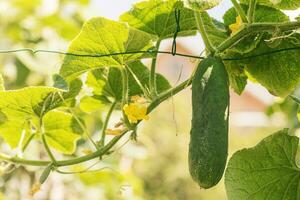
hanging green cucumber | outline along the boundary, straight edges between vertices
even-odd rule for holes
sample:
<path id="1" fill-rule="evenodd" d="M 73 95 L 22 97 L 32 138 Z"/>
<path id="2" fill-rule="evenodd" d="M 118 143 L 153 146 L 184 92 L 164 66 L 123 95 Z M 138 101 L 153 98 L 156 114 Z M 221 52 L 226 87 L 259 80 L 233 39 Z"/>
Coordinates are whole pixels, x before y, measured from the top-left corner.
<path id="1" fill-rule="evenodd" d="M 193 112 L 191 133 L 190 133 L 189 156 L 189 168 L 192 178 L 203 188 L 208 188 L 212 187 L 218 183 L 222 177 L 226 164 L 228 149 L 228 127 L 229 89 L 228 76 L 224 64 L 220 58 L 209 56 L 200 63 L 194 77 L 192 84 L 192 108 Z M 203 78 L 204 72 L 211 66 L 210 76 L 206 79 Z"/>

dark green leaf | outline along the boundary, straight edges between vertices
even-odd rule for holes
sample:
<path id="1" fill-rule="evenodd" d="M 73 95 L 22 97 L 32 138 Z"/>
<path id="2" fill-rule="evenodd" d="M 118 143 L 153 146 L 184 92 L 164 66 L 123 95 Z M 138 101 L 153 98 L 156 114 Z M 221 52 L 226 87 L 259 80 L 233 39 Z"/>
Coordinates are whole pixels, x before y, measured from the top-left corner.
<path id="1" fill-rule="evenodd" d="M 262 140 L 259 144 L 252 148 L 240 150 L 233 155 L 228 164 L 225 176 L 225 184 L 228 197 L 229 200 L 263 200 L 267 199 L 278 200 L 294 200 L 299 199 L 299 192 L 300 170 L 296 164 L 295 160 L 298 148 L 299 140 L 296 136 L 290 136 L 287 134 L 288 130 L 284 129 Z"/>

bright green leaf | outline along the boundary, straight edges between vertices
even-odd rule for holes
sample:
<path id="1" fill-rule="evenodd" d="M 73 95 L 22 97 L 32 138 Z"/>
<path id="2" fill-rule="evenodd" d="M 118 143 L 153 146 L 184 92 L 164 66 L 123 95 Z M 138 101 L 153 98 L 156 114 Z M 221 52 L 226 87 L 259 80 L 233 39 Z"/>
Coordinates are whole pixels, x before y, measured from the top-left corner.
<path id="1" fill-rule="evenodd" d="M 127 12 L 120 16 L 121 21 L 128 22 L 130 26 L 131 26 L 156 36 L 157 38 L 162 39 L 166 38 L 173 37 L 174 33 L 176 30 L 175 9 L 180 9 L 180 26 L 181 30 L 179 35 L 191 35 L 196 33 L 197 28 L 194 17 L 194 11 L 184 8 L 182 2 L 177 0 L 170 0 L 166 1 L 162 0 L 150 0 L 148 1 L 143 1 L 135 4 L 131 10 Z"/>
<path id="2" fill-rule="evenodd" d="M 265 6 L 273 7 L 278 9 L 287 10 L 294 10 L 299 8 L 300 6 L 300 0 L 257 0 L 258 3 L 262 5 L 267 5 Z M 241 3 L 248 3 L 251 1 L 249 0 L 240 0 Z"/>
<path id="3" fill-rule="evenodd" d="M 8 117 L 7 116 L 0 113 L 0 117 L 2 122 L 0 122 L 0 134 L 3 139 L 9 144 L 11 148 L 15 148 L 19 146 L 19 145 L 23 146 L 31 134 L 31 131 L 28 122 L 23 120 L 14 120 L 8 119 Z"/>
<path id="4" fill-rule="evenodd" d="M 71 114 L 59 111 L 49 111 L 43 118 L 44 129 L 44 133 L 46 137 L 47 143 L 48 143 L 50 147 L 54 148 L 56 150 L 65 154 L 73 154 L 76 148 L 76 143 L 81 137 L 80 133 L 84 132 L 79 123 Z"/>
<path id="5" fill-rule="evenodd" d="M 126 26 L 126 24 L 106 19 L 107 18 L 97 17 L 99 18 L 94 18 L 86 22 L 78 36 L 74 39 L 69 47 L 68 53 L 91 55 L 98 55 L 130 52 L 141 51 L 145 51 L 152 47 L 151 41 L 152 37 L 151 35 L 136 29 Z M 83 73 L 96 68 L 100 68 L 105 66 L 116 67 L 122 67 L 130 61 L 141 58 L 144 54 L 141 53 L 137 54 L 128 54 L 97 57 L 91 57 L 67 55 L 64 60 L 59 74 L 69 81 L 77 77 Z"/>
<path id="6" fill-rule="evenodd" d="M 83 97 L 80 101 L 80 109 L 83 111 L 88 113 L 96 111 L 105 107 L 107 102 L 107 100 L 106 98 L 102 96 L 98 96 L 94 95 L 95 96 L 87 96 Z"/>
<path id="7" fill-rule="evenodd" d="M 231 158 L 228 164 L 225 176 L 225 184 L 228 197 L 229 200 L 263 200 L 267 199 L 278 200 L 294 200 L 299 199 L 299 192 L 300 170 L 295 162 L 299 141 L 297 137 L 287 135 L 287 128 L 266 138 L 253 148 L 245 149 L 236 152 Z"/>
<path id="8" fill-rule="evenodd" d="M 190 8 L 197 11 L 204 11 L 212 8 L 216 6 L 222 2 L 222 0 L 184 0 L 185 5 Z"/>
<path id="9" fill-rule="evenodd" d="M 17 147 L 24 131 L 26 131 L 26 138 L 29 134 L 29 124 L 35 123 L 44 112 L 48 108 L 44 107 L 46 99 L 52 94 L 61 90 L 56 88 L 46 87 L 29 87 L 22 89 L 18 90 L 0 91 L 0 111 L 1 115 L 0 126 L 0 134 L 11 147 L 13 148 Z"/>

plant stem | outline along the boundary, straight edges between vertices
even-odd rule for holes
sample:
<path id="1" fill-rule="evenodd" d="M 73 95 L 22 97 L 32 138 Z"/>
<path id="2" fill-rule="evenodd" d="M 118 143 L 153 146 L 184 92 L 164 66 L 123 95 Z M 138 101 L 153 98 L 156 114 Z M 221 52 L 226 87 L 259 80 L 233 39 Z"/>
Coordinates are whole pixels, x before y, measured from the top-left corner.
<path id="1" fill-rule="evenodd" d="M 99 149 L 91 154 L 86 155 L 81 157 L 76 158 L 67 160 L 56 161 L 55 166 L 57 167 L 73 165 L 77 164 L 96 158 L 98 158 L 104 155 L 128 132 L 128 130 L 127 130 L 122 133 L 122 134 L 115 137 L 105 146 Z M 52 163 L 52 161 L 47 161 L 31 160 L 23 159 L 15 157 L 10 157 L 4 154 L 0 154 L 0 159 L 3 160 L 17 164 L 29 165 L 36 166 L 46 166 Z"/>
<path id="2" fill-rule="evenodd" d="M 124 107 L 128 102 L 128 77 L 127 72 L 125 67 L 121 67 L 118 69 L 120 69 L 122 81 L 122 103 L 121 107 L 124 123 L 127 127 L 127 128 L 131 129 L 131 125 L 123 109 Z"/>
<path id="3" fill-rule="evenodd" d="M 52 162 L 52 163 L 56 163 L 56 160 L 49 147 L 45 137 L 45 133 L 43 125 L 43 121 L 42 117 L 40 117 L 39 124 L 39 128 L 41 135 L 43 145 L 46 151 Z"/>
<path id="4" fill-rule="evenodd" d="M 34 138 L 35 134 L 31 134 L 22 148 L 22 152 L 24 152 L 32 140 Z"/>
<path id="5" fill-rule="evenodd" d="M 249 23 L 253 23 L 255 20 L 255 10 L 257 2 L 257 0 L 250 0 L 250 2 L 247 15 L 248 15 L 248 17 Z"/>
<path id="6" fill-rule="evenodd" d="M 156 77 L 156 72 L 157 56 L 159 54 L 155 53 L 154 56 L 154 58 L 152 59 L 150 72 L 149 83 L 150 94 L 155 97 L 157 94 Z M 156 43 L 155 48 L 158 52 L 159 51 L 160 43 L 161 45 L 161 41 L 159 38 Z"/>
<path id="7" fill-rule="evenodd" d="M 300 27 L 300 22 L 283 22 L 281 23 L 261 23 L 245 24 L 244 28 L 239 31 L 235 34 L 230 37 L 220 44 L 217 48 L 218 52 L 222 52 L 229 48 L 235 44 L 240 40 L 245 37 L 253 33 L 264 32 L 271 32 L 278 31 L 278 30 L 283 32 L 285 31 L 294 30 Z"/>
<path id="8" fill-rule="evenodd" d="M 231 1 L 233 4 L 237 13 L 238 13 L 244 23 L 248 23 L 248 19 L 243 9 L 239 3 L 238 4 L 237 0 L 231 0 Z"/>
<path id="9" fill-rule="evenodd" d="M 212 55 L 213 54 L 214 54 L 216 50 L 213 46 L 209 38 L 208 37 L 208 36 L 205 29 L 203 20 L 201 14 L 201 12 L 195 11 L 194 10 L 194 14 L 197 26 L 199 31 L 201 35 L 203 40 L 206 47 Z"/>
<path id="10" fill-rule="evenodd" d="M 109 121 L 109 120 L 114 109 L 117 103 L 117 100 L 115 100 L 111 105 L 107 114 L 104 122 L 102 131 L 101 138 L 100 143 L 99 141 L 100 146 L 104 146 L 105 142 L 105 138 L 106 134 L 105 131 L 107 128 Z"/>

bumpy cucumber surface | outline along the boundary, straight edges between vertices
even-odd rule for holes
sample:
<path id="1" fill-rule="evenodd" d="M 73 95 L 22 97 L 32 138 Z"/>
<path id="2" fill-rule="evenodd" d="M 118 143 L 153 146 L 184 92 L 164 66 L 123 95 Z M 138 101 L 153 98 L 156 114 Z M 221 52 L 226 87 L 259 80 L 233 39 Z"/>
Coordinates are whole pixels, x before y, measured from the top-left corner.
<path id="1" fill-rule="evenodd" d="M 226 164 L 228 149 L 228 126 L 229 92 L 229 87 L 228 76 L 224 64 L 220 58 L 210 56 L 202 61 L 199 65 L 192 83 L 192 126 L 190 134 L 189 157 L 189 168 L 192 178 L 198 183 L 201 188 L 210 188 L 217 184 L 222 177 Z M 211 70 L 208 78 L 204 80 L 203 75 L 208 67 Z"/>

